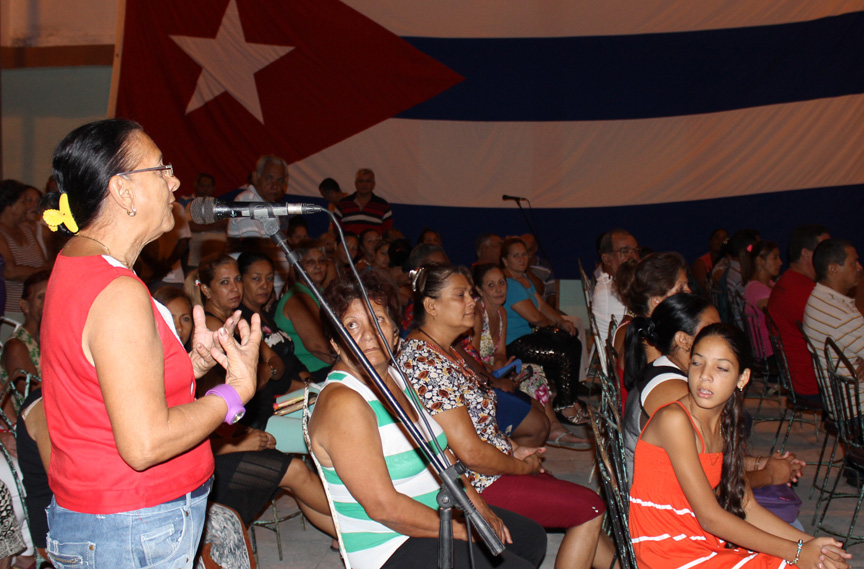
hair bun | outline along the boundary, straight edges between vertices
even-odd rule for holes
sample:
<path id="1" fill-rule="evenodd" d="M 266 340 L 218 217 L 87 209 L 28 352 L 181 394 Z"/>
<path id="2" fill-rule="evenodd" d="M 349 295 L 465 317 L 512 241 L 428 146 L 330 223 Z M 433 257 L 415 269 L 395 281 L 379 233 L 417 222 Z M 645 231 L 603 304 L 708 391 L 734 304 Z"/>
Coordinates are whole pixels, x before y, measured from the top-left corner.
<path id="1" fill-rule="evenodd" d="M 640 316 L 635 318 L 630 322 L 630 326 L 633 326 L 639 337 L 643 340 L 653 343 L 656 341 L 656 326 L 653 320 L 646 317 Z"/>
<path id="2" fill-rule="evenodd" d="M 654 321 L 650 319 L 648 319 L 647 323 L 644 329 L 644 337 L 652 343 L 656 341 L 656 325 Z"/>

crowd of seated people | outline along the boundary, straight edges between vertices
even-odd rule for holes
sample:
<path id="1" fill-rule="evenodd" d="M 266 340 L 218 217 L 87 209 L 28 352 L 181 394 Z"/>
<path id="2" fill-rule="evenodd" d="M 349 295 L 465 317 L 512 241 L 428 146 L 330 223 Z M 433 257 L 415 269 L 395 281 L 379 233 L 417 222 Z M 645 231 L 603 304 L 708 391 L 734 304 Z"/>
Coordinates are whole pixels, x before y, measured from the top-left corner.
<path id="1" fill-rule="evenodd" d="M 302 216 L 288 219 L 280 228 L 311 280 L 311 289 L 273 244 L 260 221 L 241 218 L 201 225 L 188 218 L 191 198 L 222 194 L 213 175 L 199 174 L 190 197 L 176 196 L 175 231 L 140 258 L 141 271 L 157 300 L 171 313 L 179 340 L 189 352 L 193 329 L 192 306 L 203 306 L 208 330 L 217 330 L 238 309 L 247 320 L 258 314 L 262 327 L 255 392 L 239 425 L 213 433 L 211 444 L 216 460 L 216 479 L 210 499 L 233 507 L 247 526 L 280 488 L 292 492 L 309 521 L 336 538 L 354 568 L 395 566 L 422 558 L 432 560 L 438 524 L 434 500 L 437 483 L 420 456 L 404 467 L 411 485 L 393 475 L 393 454 L 412 449 L 414 442 L 388 428 L 395 415 L 321 311 L 318 295 L 322 293 L 404 408 L 412 385 L 425 408 L 408 411 L 414 421 L 427 418 L 434 437 L 447 442 L 446 461 L 460 460 L 468 469 L 463 481 L 471 499 L 507 545 L 504 567 L 536 567 L 546 550 L 542 528 L 564 532 L 555 567 L 613 567 L 614 547 L 600 528 L 605 507 L 597 493 L 543 472 L 544 446 L 589 451 L 591 444 L 575 426 L 586 424 L 585 400 L 593 394 L 579 381 L 589 364 L 586 347 L 592 341 L 604 358 L 605 335 L 611 332 L 619 368 L 608 372 L 623 383 L 630 472 L 640 497 L 647 483 L 639 471 L 644 448 L 661 449 L 674 459 L 669 476 L 691 476 L 690 450 L 677 469 L 679 446 L 664 439 L 668 425 L 693 427 L 696 455 L 733 452 L 697 426 L 702 418 L 716 426 L 714 408 L 694 407 L 686 378 L 700 375 L 692 363 L 709 361 L 716 350 L 735 353 L 735 378 L 743 378 L 750 360 L 739 351 L 735 334 L 711 327 L 722 319 L 708 294 L 719 285 L 742 294 L 765 332 L 763 309 L 776 316 L 797 393 L 819 398 L 796 321 L 817 344 L 833 336 L 864 372 L 864 336 L 847 331 L 862 319 L 848 296 L 861 271 L 853 244 L 828 238 L 825 227 L 805 225 L 792 234 L 788 255 L 789 269 L 781 276 L 780 248 L 750 230 L 712 232 L 709 251 L 690 268 L 676 252 L 646 253 L 627 229 L 612 229 L 600 236 L 591 292 L 600 338 L 578 332 L 572 319 L 558 309 L 554 274 L 532 235 L 505 237 L 487 233 L 476 238 L 473 271 L 451 266 L 440 231 L 426 226 L 414 243 L 402 236 L 387 201 L 375 194 L 375 173 L 365 167 L 356 172 L 354 193 L 346 195 L 332 177 L 322 181 L 319 189 L 344 229 L 347 245 L 338 240 L 333 227 L 314 237 Z M 3 181 L 0 193 L 0 253 L 5 261 L 6 308 L 23 322 L 0 356 L 2 379 L 26 372 L 39 376 L 40 299 L 61 244 L 34 215 L 37 190 Z M 268 427 L 276 397 L 299 390 L 312 381 L 323 388 L 310 422 L 311 450 L 330 492 L 331 504 L 314 470 L 297 455 L 280 452 Z M 8 408 L 33 445 L 18 445 L 30 505 L 32 542 L 44 557 L 45 522 L 32 519 L 51 495 L 44 473 L 46 425 L 38 390 L 21 409 Z M 289 186 L 288 165 L 278 156 L 262 156 L 236 201 L 281 201 Z M 845 555 L 839 547 L 778 526 L 763 527 L 761 514 L 744 508 L 745 520 L 780 540 L 764 551 L 793 559 L 796 539 L 804 540 L 803 560 L 818 545 L 829 566 L 844 567 Z M 744 458 L 740 475 L 751 487 L 795 481 L 802 465 L 791 455 Z M 351 264 L 359 271 L 396 361 L 389 360 L 361 303 Z M 745 545 L 742 527 L 708 508 L 696 516 L 718 516 L 715 536 Z M 224 369 L 197 380 L 199 394 L 224 381 Z M 704 489 L 682 485 L 685 500 L 701 499 Z M 516 359 L 522 360 L 522 372 L 494 375 Z M 643 439 L 639 434 L 655 412 L 660 418 Z M 456 540 L 467 540 L 464 523 L 456 518 Z M 366 543 L 368 531 L 381 531 L 388 539 Z M 705 353 L 692 351 L 698 338 L 705 338 Z M 397 363 L 406 372 L 406 384 L 392 368 Z M 650 537 L 652 521 L 636 527 Z M 648 568 L 656 551 L 643 550 Z M 576 460 L 590 460 L 590 453 L 572 453 Z M 791 298 L 801 310 L 788 315 Z M 731 506 L 740 520 L 740 502 Z M 613 316 L 619 329 L 608 329 Z"/>

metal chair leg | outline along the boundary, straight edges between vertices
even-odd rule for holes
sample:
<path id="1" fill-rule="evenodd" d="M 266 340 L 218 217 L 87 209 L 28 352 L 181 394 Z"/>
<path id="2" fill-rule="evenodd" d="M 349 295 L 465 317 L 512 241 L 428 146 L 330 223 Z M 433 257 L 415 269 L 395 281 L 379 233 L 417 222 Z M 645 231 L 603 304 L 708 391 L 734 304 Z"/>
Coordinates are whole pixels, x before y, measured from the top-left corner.
<path id="1" fill-rule="evenodd" d="M 279 524 L 300 516 L 303 529 L 305 530 L 305 520 L 302 516 L 302 510 L 299 509 L 299 504 L 297 511 L 282 517 L 278 516 L 277 501 L 275 498 L 271 501 L 271 510 L 273 515 L 273 519 L 253 521 L 250 525 L 250 538 L 256 561 L 256 565 L 260 566 L 258 558 L 256 537 L 255 532 L 256 527 L 260 527 L 274 532 L 276 536 L 277 548 L 279 560 L 283 561 L 283 552 L 280 532 L 279 531 Z"/>

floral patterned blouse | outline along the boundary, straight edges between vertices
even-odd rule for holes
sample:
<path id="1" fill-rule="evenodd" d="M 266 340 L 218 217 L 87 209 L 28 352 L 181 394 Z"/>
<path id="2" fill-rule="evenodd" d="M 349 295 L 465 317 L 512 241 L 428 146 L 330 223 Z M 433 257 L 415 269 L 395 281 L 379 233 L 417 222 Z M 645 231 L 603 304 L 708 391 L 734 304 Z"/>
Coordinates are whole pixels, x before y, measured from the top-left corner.
<path id="1" fill-rule="evenodd" d="M 491 444 L 506 454 L 512 455 L 512 447 L 508 438 L 499 430 L 496 420 L 496 409 L 497 399 L 493 390 L 478 378 L 459 355 L 452 351 L 446 354 L 434 343 L 416 339 L 408 339 L 398 357 L 398 362 L 413 385 L 427 410 L 434 416 L 438 413 L 463 406 L 467 408 L 475 429 L 481 440 Z M 481 492 L 495 481 L 499 476 L 489 476 L 469 470 L 467 477 L 477 491 Z"/>

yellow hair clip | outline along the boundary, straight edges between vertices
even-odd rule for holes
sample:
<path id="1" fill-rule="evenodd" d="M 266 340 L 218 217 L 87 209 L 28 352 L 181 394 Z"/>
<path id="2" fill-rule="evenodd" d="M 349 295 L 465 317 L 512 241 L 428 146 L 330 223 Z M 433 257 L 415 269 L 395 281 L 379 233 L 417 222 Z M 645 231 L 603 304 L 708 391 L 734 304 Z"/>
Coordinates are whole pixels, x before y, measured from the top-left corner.
<path id="1" fill-rule="evenodd" d="M 43 219 L 52 231 L 56 232 L 60 225 L 64 224 L 73 234 L 78 232 L 78 227 L 75 221 L 70 208 L 67 193 L 62 193 L 59 200 L 59 210 L 55 209 L 48 209 L 43 212 Z"/>

